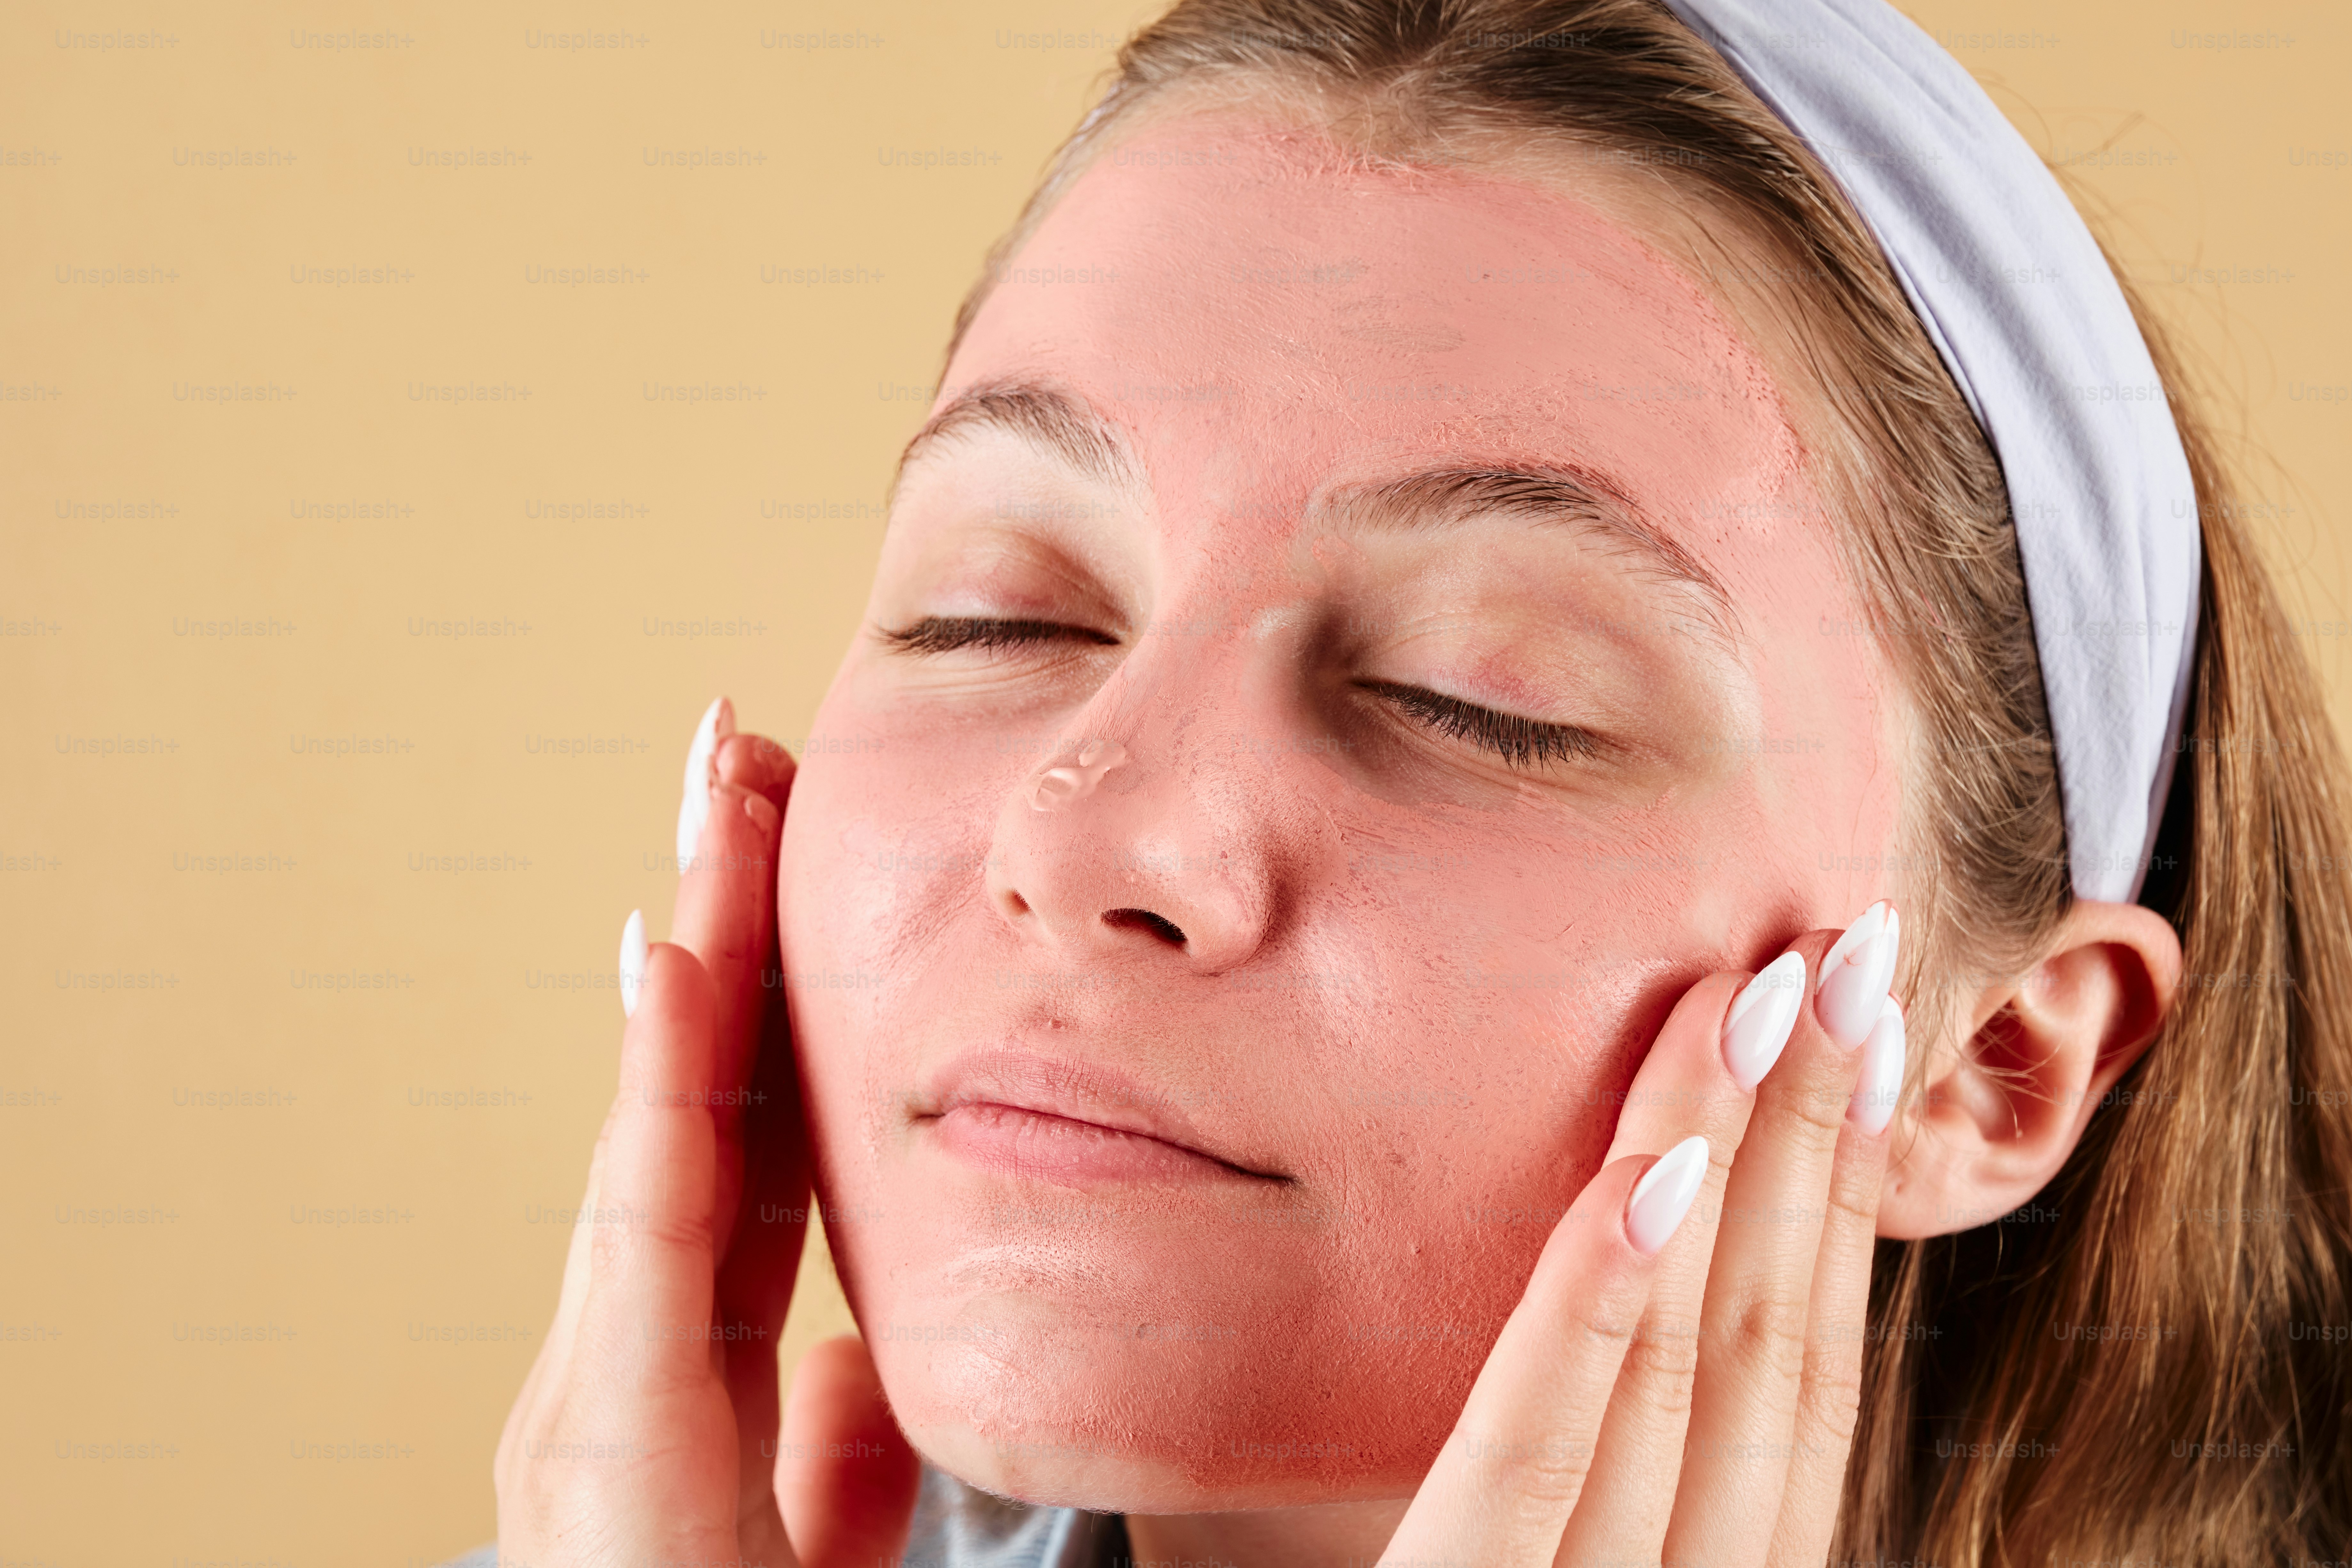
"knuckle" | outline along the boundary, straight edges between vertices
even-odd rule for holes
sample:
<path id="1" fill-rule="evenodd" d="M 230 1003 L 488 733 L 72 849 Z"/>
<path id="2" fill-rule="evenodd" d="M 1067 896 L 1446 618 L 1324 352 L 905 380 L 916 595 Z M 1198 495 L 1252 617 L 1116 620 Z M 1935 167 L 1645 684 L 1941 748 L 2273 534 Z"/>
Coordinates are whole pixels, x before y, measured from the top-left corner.
<path id="1" fill-rule="evenodd" d="M 705 1189 L 698 1202 L 655 1202 L 638 1199 L 627 1193 L 604 1194 L 587 1238 L 587 1274 L 590 1284 L 606 1281 L 633 1268 L 667 1266 L 680 1257 L 715 1266 L 720 1240 L 717 1228 L 719 1193 L 715 1187 Z"/>
<path id="2" fill-rule="evenodd" d="M 1807 1379 L 1800 1401 L 1801 1418 L 1842 1446 L 1850 1441 L 1856 1426 L 1863 1382 L 1858 1365 L 1850 1366 L 1841 1362 Z"/>
<path id="3" fill-rule="evenodd" d="M 1826 1220 L 1831 1233 L 1869 1238 L 1874 1237 L 1881 1189 L 1875 1184 L 1841 1178 L 1832 1181 L 1828 1194 Z"/>
<path id="4" fill-rule="evenodd" d="M 1801 1378 L 1807 1358 L 1808 1305 L 1777 1291 L 1766 1291 L 1738 1301 L 1715 1327 L 1713 1336 L 1723 1355 L 1759 1374 L 1794 1384 Z"/>
<path id="5" fill-rule="evenodd" d="M 1662 1328 L 1646 1325 L 1628 1346 L 1623 1377 L 1631 1381 L 1646 1405 L 1669 1414 L 1685 1414 L 1691 1409 L 1698 1365 L 1698 1350 L 1695 1327 L 1687 1325 L 1666 1325 Z"/>
<path id="6" fill-rule="evenodd" d="M 1792 1145 L 1812 1160 L 1824 1161 L 1833 1157 L 1845 1127 L 1852 1089 L 1834 1079 L 1818 1082 L 1789 1086 L 1773 1108 L 1773 1136 L 1784 1144 Z"/>
<path id="7" fill-rule="evenodd" d="M 589 1245 L 589 1278 L 592 1284 L 610 1280 L 634 1268 L 656 1267 L 681 1256 L 694 1259 L 715 1258 L 716 1234 L 712 1216 L 707 1212 L 687 1213 L 638 1210 L 628 1215 L 627 1223 L 599 1226 L 591 1236 Z"/>
<path id="8" fill-rule="evenodd" d="M 1472 1439 L 1486 1450 L 1480 1457 L 1491 1459 L 1503 1494 L 1533 1522 L 1556 1521 L 1558 1516 L 1574 1506 L 1591 1468 L 1592 1446 L 1589 1441 L 1557 1433 L 1535 1437 Z"/>
<path id="9" fill-rule="evenodd" d="M 1847 1454 L 1858 1425 L 1861 1379 L 1857 1366 L 1851 1373 L 1843 1369 L 1825 1369 L 1820 1376 L 1809 1376 L 1801 1391 L 1797 1410 L 1797 1432 L 1806 1456 Z"/>
<path id="10" fill-rule="evenodd" d="M 690 1211 L 659 1210 L 647 1214 L 637 1227 L 638 1238 L 657 1255 L 685 1253 L 698 1257 L 713 1255 L 717 1239 L 712 1216 L 706 1207 Z"/>

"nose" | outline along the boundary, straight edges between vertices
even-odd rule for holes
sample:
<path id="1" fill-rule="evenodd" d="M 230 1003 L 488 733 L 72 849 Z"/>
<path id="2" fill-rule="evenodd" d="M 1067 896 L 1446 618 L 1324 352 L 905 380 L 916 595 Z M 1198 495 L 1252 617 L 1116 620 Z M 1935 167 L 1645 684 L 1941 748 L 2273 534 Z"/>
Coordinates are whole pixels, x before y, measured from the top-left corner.
<path id="1" fill-rule="evenodd" d="M 1271 860 L 1265 833 L 1250 808 L 1248 783 L 1166 730 L 1127 735 L 1075 732 L 1013 784 L 998 815 L 988 874 L 990 901 L 1027 944 L 1072 961 L 1114 959 L 1171 963 L 1201 974 L 1223 973 L 1245 963 L 1265 942 L 1271 908 Z"/>

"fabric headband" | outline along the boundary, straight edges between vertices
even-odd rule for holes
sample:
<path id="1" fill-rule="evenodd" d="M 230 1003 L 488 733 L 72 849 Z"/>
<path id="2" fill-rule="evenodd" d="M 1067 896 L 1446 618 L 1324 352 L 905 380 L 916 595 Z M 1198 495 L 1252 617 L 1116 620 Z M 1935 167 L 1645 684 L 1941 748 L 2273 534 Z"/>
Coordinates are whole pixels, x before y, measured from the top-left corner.
<path id="1" fill-rule="evenodd" d="M 2162 816 L 2186 703 L 2198 609 L 2202 545 L 2190 468 L 2147 344 L 2101 250 L 2053 174 L 1959 63 L 1884 0 L 1664 0 L 1818 155 L 1872 230 L 2000 462 L 2009 492 L 2053 739 L 2074 892 L 2086 899 L 2126 902 L 2137 897 Z"/>

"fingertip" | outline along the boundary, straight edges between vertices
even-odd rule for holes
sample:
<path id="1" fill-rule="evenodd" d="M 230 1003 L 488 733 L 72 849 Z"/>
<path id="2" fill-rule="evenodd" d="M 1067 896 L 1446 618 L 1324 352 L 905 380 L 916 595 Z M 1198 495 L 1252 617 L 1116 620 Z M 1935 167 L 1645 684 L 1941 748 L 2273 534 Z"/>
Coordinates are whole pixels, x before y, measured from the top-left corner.
<path id="1" fill-rule="evenodd" d="M 764 735 L 744 733 L 729 735 L 719 742 L 714 755 L 717 780 L 722 784 L 732 784 L 766 796 L 780 805 L 794 773 L 796 765 L 789 750 Z"/>

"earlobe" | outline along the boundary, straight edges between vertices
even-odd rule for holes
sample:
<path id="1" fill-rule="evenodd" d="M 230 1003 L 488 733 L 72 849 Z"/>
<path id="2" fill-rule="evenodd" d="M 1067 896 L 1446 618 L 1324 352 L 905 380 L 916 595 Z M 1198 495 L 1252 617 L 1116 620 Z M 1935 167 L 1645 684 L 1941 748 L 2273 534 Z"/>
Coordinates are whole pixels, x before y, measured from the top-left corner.
<path id="1" fill-rule="evenodd" d="M 1906 1239 L 1951 1233 L 1993 1222 L 2029 1202 L 2063 1166 L 2103 1100 L 2155 1040 L 2179 984 L 2181 956 L 2178 936 L 2165 918 L 2138 905 L 2078 900 L 2063 919 L 2042 960 L 2024 975 L 2002 981 L 1965 1000 L 1964 1047 L 1930 1062 L 1924 1094 L 1902 1111 L 1895 1133 L 1900 1159 L 1889 1171 L 1877 1222 L 1881 1237 Z"/>

